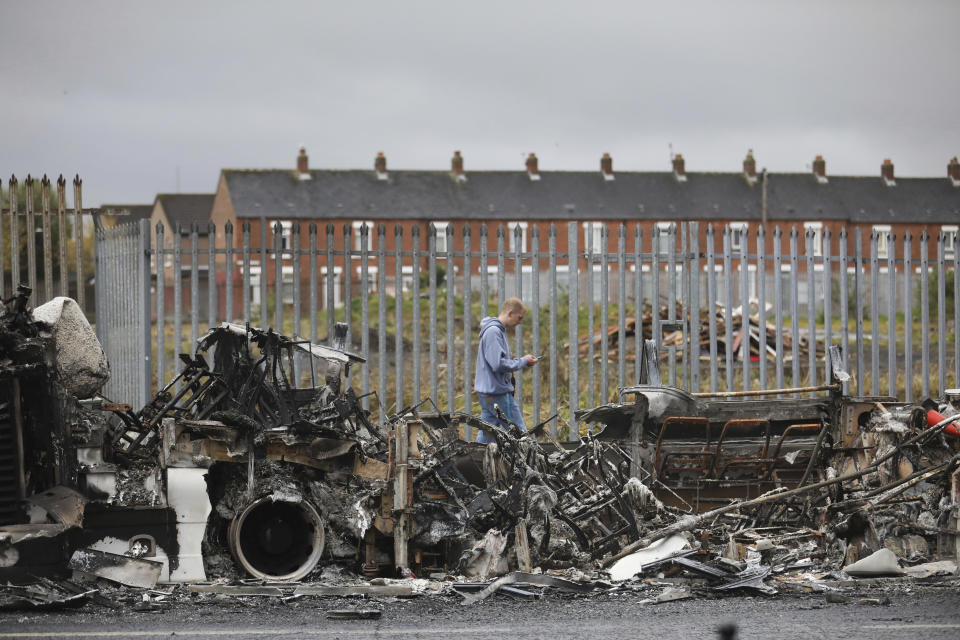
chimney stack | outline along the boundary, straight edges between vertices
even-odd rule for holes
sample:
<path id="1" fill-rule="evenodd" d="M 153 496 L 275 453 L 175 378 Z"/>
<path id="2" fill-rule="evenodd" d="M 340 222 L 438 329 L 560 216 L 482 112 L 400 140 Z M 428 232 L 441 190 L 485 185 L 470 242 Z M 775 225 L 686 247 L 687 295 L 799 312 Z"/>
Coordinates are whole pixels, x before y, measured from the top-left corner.
<path id="1" fill-rule="evenodd" d="M 526 167 L 530 181 L 536 181 L 540 180 L 537 156 L 531 152 L 526 160 Z"/>
<path id="2" fill-rule="evenodd" d="M 954 187 L 960 187 L 960 162 L 955 155 L 950 161 L 947 167 L 948 177 L 950 178 L 951 182 Z"/>
<path id="3" fill-rule="evenodd" d="M 455 150 L 451 162 L 451 172 L 456 176 L 461 176 L 464 174 L 463 163 L 463 158 L 460 150 Z"/>
<path id="4" fill-rule="evenodd" d="M 674 176 L 678 182 L 686 182 L 687 178 L 685 171 L 685 162 L 682 154 L 679 153 L 674 155 L 672 162 Z"/>
<path id="5" fill-rule="evenodd" d="M 299 154 L 297 158 L 297 168 L 298 178 L 301 180 L 308 180 L 312 177 L 309 172 L 308 157 L 305 147 L 301 146 L 299 150 Z"/>
<path id="6" fill-rule="evenodd" d="M 381 180 L 388 180 L 387 165 L 387 161 L 383 151 L 379 151 L 375 159 L 375 169 L 377 174 L 377 178 Z"/>
<path id="7" fill-rule="evenodd" d="M 813 172 L 819 184 L 824 184 L 828 182 L 826 174 L 825 161 L 822 155 L 817 155 L 813 163 Z"/>
<path id="8" fill-rule="evenodd" d="M 753 184 L 757 181 L 756 168 L 756 162 L 753 154 L 752 149 L 748 149 L 747 154 L 743 162 L 743 171 L 745 178 L 749 184 Z"/>
<path id="9" fill-rule="evenodd" d="M 609 153 L 603 153 L 600 163 L 601 170 L 604 180 L 609 181 L 616 179 L 613 172 L 613 160 Z"/>
<path id="10" fill-rule="evenodd" d="M 892 162 L 889 158 L 885 158 L 881 167 L 881 175 L 884 181 L 887 186 L 895 186 L 894 171 L 894 166 Z"/>

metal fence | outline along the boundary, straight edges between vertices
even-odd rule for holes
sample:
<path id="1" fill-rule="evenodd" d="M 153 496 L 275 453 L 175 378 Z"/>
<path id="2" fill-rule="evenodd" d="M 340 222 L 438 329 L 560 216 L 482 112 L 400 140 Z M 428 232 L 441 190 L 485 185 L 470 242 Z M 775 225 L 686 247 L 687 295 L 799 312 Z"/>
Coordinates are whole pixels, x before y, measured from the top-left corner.
<path id="1" fill-rule="evenodd" d="M 10 177 L 6 193 L 0 193 L 0 200 L 3 204 L 0 222 L 0 298 L 8 297 L 21 283 L 29 286 L 33 292 L 31 302 L 35 307 L 57 296 L 73 296 L 83 309 L 87 310 L 83 271 L 83 234 L 82 182 L 78 175 L 72 180 L 74 207 L 67 207 L 67 183 L 62 175 L 57 179 L 55 201 L 51 198 L 53 185 L 45 174 L 39 182 L 28 175 L 22 184 L 14 175 Z"/>
<path id="2" fill-rule="evenodd" d="M 129 292 L 127 306 L 102 305 L 98 313 L 155 319 L 148 334 L 107 333 L 107 341 L 126 340 L 122 362 L 112 362 L 115 375 L 126 376 L 127 367 L 140 367 L 140 379 L 163 384 L 180 368 L 177 352 L 190 352 L 203 331 L 224 319 L 268 326 L 318 342 L 332 335 L 335 321 L 349 324 L 348 343 L 368 361 L 355 374 L 354 384 L 380 416 L 429 396 L 440 409 L 477 412 L 471 393 L 479 319 L 493 314 L 507 296 L 520 296 L 529 308 L 527 323 L 513 330 L 512 351 L 547 355 L 538 367 L 518 372 L 517 383 L 531 425 L 559 413 L 550 429 L 569 436 L 574 411 L 616 398 L 616 389 L 639 380 L 643 337 L 651 335 L 663 349 L 665 381 L 693 391 L 752 390 L 823 384 L 829 366 L 824 345 L 840 344 L 847 369 L 854 375 L 848 391 L 862 395 L 888 394 L 909 400 L 960 385 L 960 307 L 957 236 L 937 235 L 935 257 L 928 256 L 928 236 L 896 238 L 891 233 L 855 234 L 773 229 L 752 236 L 740 227 L 706 228 L 702 242 L 699 223 L 657 224 L 647 238 L 639 226 L 590 224 L 580 247 L 580 221 L 550 227 L 544 239 L 533 223 L 527 240 L 519 227 L 483 226 L 474 238 L 469 227 L 407 227 L 410 241 L 403 243 L 404 228 L 345 224 L 341 236 L 331 225 L 316 227 L 277 223 L 253 245 L 250 225 L 224 227 L 221 246 L 211 251 L 205 242 L 217 237 L 216 229 L 156 229 L 153 247 L 146 222 L 134 230 L 98 235 L 98 252 L 135 250 L 141 266 L 127 271 L 143 291 Z M 98 284 L 101 269 L 109 269 L 110 258 L 98 261 Z M 754 317 L 744 324 L 738 306 Z M 152 265 L 152 280 L 141 275 Z M 566 251 L 557 248 L 566 233 Z"/>

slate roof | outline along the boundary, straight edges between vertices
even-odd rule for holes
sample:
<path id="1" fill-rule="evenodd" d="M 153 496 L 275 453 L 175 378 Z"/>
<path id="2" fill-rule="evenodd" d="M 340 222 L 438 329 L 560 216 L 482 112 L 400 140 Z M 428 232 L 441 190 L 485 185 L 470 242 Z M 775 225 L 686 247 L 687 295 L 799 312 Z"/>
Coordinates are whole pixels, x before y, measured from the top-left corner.
<path id="1" fill-rule="evenodd" d="M 156 198 L 161 204 L 171 227 L 175 227 L 178 223 L 184 228 L 188 228 L 193 223 L 199 223 L 201 233 L 206 233 L 211 214 L 215 194 L 158 194 Z"/>
<path id="2" fill-rule="evenodd" d="M 636 219 L 760 220 L 761 214 L 761 182 L 750 185 L 741 173 L 687 173 L 687 182 L 678 182 L 671 172 L 618 172 L 613 181 L 605 181 L 600 172 L 542 171 L 540 181 L 531 181 L 524 171 L 468 171 L 466 182 L 456 182 L 447 171 L 389 171 L 389 180 L 379 180 L 373 170 L 311 170 L 311 180 L 300 181 L 291 170 L 224 170 L 223 174 L 236 215 L 239 219 L 263 217 L 289 219 L 547 220 Z M 897 178 L 895 187 L 887 187 L 879 175 L 872 177 L 830 176 L 827 184 L 819 184 L 813 174 L 768 174 L 768 216 L 771 221 L 833 220 L 882 223 L 892 222 L 953 223 L 960 218 L 960 191 L 945 178 Z"/>

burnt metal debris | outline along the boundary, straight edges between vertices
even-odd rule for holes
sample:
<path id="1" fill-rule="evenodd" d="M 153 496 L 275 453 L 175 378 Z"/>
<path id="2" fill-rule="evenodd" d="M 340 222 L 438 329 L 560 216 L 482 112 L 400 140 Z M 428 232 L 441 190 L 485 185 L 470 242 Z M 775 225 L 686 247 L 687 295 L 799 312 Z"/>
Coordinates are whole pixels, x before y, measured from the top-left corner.
<path id="1" fill-rule="evenodd" d="M 224 323 L 200 339 L 195 353 L 181 355 L 182 369 L 140 410 L 95 394 L 110 372 L 88 325 L 27 307 L 30 291 L 23 287 L 0 307 L 0 578 L 13 585 L 0 590 L 0 607 L 41 608 L 115 604 L 104 584 L 161 594 L 136 606 L 156 608 L 171 592 L 157 592 L 157 584 L 190 583 L 188 593 L 291 598 L 356 595 L 383 597 L 456 592 L 469 604 L 497 593 L 530 600 L 548 592 L 586 594 L 614 589 L 658 588 L 665 575 L 682 586 L 645 600 L 655 604 L 700 593 L 832 590 L 857 576 L 899 575 L 899 581 L 955 573 L 960 545 L 960 392 L 914 405 L 887 398 L 853 398 L 841 393 L 847 374 L 835 364 L 832 379 L 815 398 L 788 388 L 762 399 L 692 394 L 660 384 L 652 342 L 645 347 L 641 384 L 620 390 L 620 402 L 592 408 L 575 416 L 586 427 L 574 443 L 557 443 L 543 427 L 557 416 L 525 433 L 507 421 L 504 429 L 463 413 L 442 413 L 426 400 L 375 423 L 350 384 L 350 369 L 364 360 L 344 349 L 345 326 L 338 325 L 333 348 L 249 326 Z M 490 445 L 466 442 L 459 435 L 465 425 L 495 434 Z M 58 347 L 67 341 L 85 346 L 71 350 Z M 842 362 L 834 346 L 830 362 Z"/>

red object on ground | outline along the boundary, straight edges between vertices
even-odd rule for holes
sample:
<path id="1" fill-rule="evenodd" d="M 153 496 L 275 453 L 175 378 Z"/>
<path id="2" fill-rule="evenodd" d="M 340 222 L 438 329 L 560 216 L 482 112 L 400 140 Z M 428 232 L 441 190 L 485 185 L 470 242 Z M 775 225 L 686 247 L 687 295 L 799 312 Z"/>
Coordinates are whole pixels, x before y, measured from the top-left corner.
<path id="1" fill-rule="evenodd" d="M 941 422 L 947 418 L 935 410 L 928 410 L 927 415 L 928 427 L 931 427 Z M 943 432 L 955 437 L 960 438 L 960 426 L 956 421 L 947 425 Z"/>

